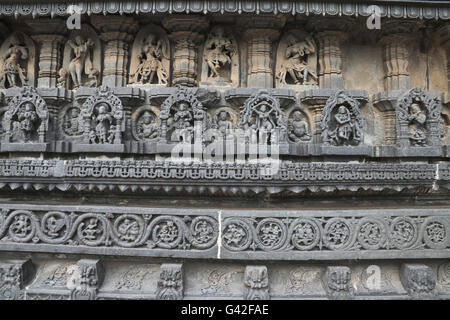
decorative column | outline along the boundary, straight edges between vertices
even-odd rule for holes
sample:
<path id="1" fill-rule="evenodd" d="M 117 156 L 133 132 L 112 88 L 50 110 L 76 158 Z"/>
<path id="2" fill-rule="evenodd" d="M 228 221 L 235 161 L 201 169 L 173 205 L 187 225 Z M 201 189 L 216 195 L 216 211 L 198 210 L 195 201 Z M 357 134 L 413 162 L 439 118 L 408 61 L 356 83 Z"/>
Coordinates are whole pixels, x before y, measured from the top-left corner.
<path id="1" fill-rule="evenodd" d="M 50 88 L 55 88 L 57 83 L 58 72 L 62 65 L 63 56 L 63 52 L 62 45 L 64 43 L 65 37 L 60 35 L 40 34 L 42 35 L 38 35 L 32 36 L 32 39 L 38 44 L 40 49 L 38 78 L 37 87 Z"/>
<path id="2" fill-rule="evenodd" d="M 133 34 L 138 30 L 138 25 L 133 18 L 121 16 L 94 16 L 91 21 L 94 26 L 100 30 L 100 39 L 105 43 L 104 52 L 104 56 L 103 77 L 102 84 L 111 87 L 119 87 L 126 86 L 128 77 L 128 70 L 129 48 L 133 40 Z"/>
<path id="3" fill-rule="evenodd" d="M 342 43 L 346 40 L 347 36 L 346 30 L 349 28 L 349 22 L 344 18 L 337 19 L 331 18 L 320 18 L 312 21 L 310 26 L 316 32 L 315 36 L 318 44 L 318 70 L 319 84 L 320 88 L 332 88 L 339 89 L 343 88 L 342 61 Z"/>
<path id="4" fill-rule="evenodd" d="M 56 19 L 47 19 L 26 20 L 26 23 L 34 33 L 31 37 L 38 46 L 39 50 L 38 71 L 37 87 L 48 88 L 55 88 L 57 85 L 58 71 L 62 66 L 64 51 L 63 46 L 66 40 L 64 34 L 68 32 L 66 25 L 65 20 Z"/>
<path id="5" fill-rule="evenodd" d="M 204 38 L 202 32 L 206 31 L 209 25 L 208 19 L 198 16 L 187 16 L 183 17 L 173 17 L 163 20 L 163 26 L 171 32 L 169 36 L 174 45 L 172 83 L 176 86 L 182 85 L 191 87 L 198 86 L 198 58 L 199 46 Z"/>
<path id="6" fill-rule="evenodd" d="M 416 24 L 412 22 L 398 21 L 388 21 L 383 24 L 381 37 L 379 41 L 383 48 L 383 57 L 385 76 L 384 86 L 386 91 L 399 90 L 406 90 L 410 88 L 410 74 L 408 70 L 409 58 L 408 44 L 410 41 L 410 35 L 417 30 Z"/>
<path id="7" fill-rule="evenodd" d="M 272 43 L 279 38 L 280 34 L 279 30 L 284 26 L 285 19 L 280 17 L 266 16 L 268 17 L 259 16 L 250 18 L 241 22 L 241 27 L 244 31 L 243 36 L 247 43 L 247 68 L 248 72 L 247 79 L 247 87 L 254 88 L 272 88 L 274 79 L 274 68 L 275 48 Z"/>

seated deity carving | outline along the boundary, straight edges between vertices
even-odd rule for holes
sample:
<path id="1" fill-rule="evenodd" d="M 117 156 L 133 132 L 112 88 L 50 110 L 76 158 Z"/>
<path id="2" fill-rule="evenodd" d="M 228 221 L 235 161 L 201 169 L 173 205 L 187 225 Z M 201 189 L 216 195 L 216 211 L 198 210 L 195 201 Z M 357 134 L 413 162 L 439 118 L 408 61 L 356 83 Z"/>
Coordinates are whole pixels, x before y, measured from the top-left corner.
<path id="1" fill-rule="evenodd" d="M 292 118 L 288 122 L 289 138 L 294 142 L 307 141 L 311 139 L 311 137 L 309 133 L 309 127 L 307 121 L 304 120 L 301 112 L 297 110 L 293 112 L 293 114 Z"/>
<path id="2" fill-rule="evenodd" d="M 77 136 L 82 134 L 83 132 L 83 126 L 81 120 L 80 113 L 80 109 L 76 107 L 74 108 L 70 108 L 66 113 L 64 117 L 64 119 L 63 128 L 65 133 L 70 136 Z"/>
<path id="3" fill-rule="evenodd" d="M 2 56 L 1 64 L 0 79 L 0 88 L 7 88 L 19 86 L 24 86 L 28 85 L 28 81 L 26 69 L 22 65 L 26 65 L 29 57 L 29 51 L 26 46 L 22 42 L 17 35 L 13 35 L 10 40 L 9 46 Z"/>
<path id="4" fill-rule="evenodd" d="M 233 132 L 234 126 L 233 121 L 233 117 L 230 111 L 225 108 L 219 108 L 215 113 L 211 123 L 211 128 L 219 131 L 221 137 L 225 139 L 232 139 L 233 137 Z"/>
<path id="5" fill-rule="evenodd" d="M 341 146 L 358 145 L 363 142 L 363 125 L 364 121 L 359 110 L 359 104 L 355 99 L 348 97 L 344 92 L 339 92 L 329 98 L 323 111 L 321 124 L 322 128 L 322 136 L 324 144 L 327 145 Z"/>
<path id="6" fill-rule="evenodd" d="M 157 128 L 154 117 L 149 111 L 145 111 L 144 113 L 138 121 L 137 126 L 137 132 L 138 134 L 143 140 L 152 139 L 156 138 L 158 133 Z"/>
<path id="7" fill-rule="evenodd" d="M 130 84 L 153 84 L 156 79 L 158 85 L 167 85 L 169 76 L 167 71 L 163 63 L 163 58 L 168 59 L 168 47 L 165 41 L 158 39 L 154 34 L 150 34 L 143 42 L 138 57 L 139 63 L 136 69 L 130 75 Z"/>
<path id="8" fill-rule="evenodd" d="M 410 107 L 410 113 L 408 117 L 410 132 L 411 145 L 416 146 L 425 146 L 427 138 L 426 135 L 426 130 L 424 126 L 426 122 L 427 118 L 425 113 L 421 109 L 420 105 L 414 102 Z"/>
<path id="9" fill-rule="evenodd" d="M 299 40 L 294 34 L 289 33 L 285 38 L 281 40 L 278 55 L 277 71 L 276 76 L 279 85 L 317 85 L 318 81 L 318 77 L 316 73 L 316 46 L 311 36 L 305 35 L 304 40 Z"/>

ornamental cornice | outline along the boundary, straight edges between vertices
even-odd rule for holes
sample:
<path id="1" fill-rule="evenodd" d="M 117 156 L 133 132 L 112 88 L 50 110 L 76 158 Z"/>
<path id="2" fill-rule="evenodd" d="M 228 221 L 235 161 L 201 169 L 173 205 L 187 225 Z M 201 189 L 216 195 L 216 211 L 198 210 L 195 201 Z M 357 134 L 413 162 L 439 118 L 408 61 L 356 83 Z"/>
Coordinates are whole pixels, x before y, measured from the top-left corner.
<path id="1" fill-rule="evenodd" d="M 344 3 L 324 1 L 315 1 L 311 2 L 301 1 L 186 1 L 178 1 L 172 0 L 168 1 L 105 1 L 101 2 L 81 1 L 62 2 L 58 1 L 43 1 L 39 3 L 13 2 L 0 4 L 0 16 L 30 16 L 34 17 L 43 16 L 68 16 L 67 9 L 70 4 L 80 5 L 83 14 L 164 14 L 189 13 L 198 14 L 275 14 L 340 16 L 370 16 L 368 7 L 373 4 L 379 5 L 381 9 L 381 16 L 387 18 L 393 18 L 439 20 L 450 20 L 450 7 L 444 3 L 434 1 L 430 2 L 418 1 L 382 3 L 385 1 L 367 1 L 363 3 L 348 2 Z"/>

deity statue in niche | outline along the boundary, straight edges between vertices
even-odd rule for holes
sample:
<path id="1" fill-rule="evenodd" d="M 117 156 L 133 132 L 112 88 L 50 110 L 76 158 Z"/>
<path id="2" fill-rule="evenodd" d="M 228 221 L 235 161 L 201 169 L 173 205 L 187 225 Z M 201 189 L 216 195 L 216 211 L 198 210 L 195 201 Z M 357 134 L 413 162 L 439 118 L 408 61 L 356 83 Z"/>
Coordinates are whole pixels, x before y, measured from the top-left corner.
<path id="1" fill-rule="evenodd" d="M 427 138 L 426 134 L 426 130 L 425 126 L 427 118 L 426 114 L 422 110 L 418 103 L 413 103 L 410 107 L 410 112 L 408 117 L 410 133 L 411 146 L 425 146 Z"/>
<path id="2" fill-rule="evenodd" d="M 351 140 L 359 141 L 360 139 L 358 132 L 358 128 L 355 121 L 352 120 L 350 112 L 347 107 L 343 106 L 338 107 L 338 111 L 334 117 L 336 121 L 336 127 L 335 132 L 331 135 L 337 145 L 343 145 L 347 144 Z"/>
<path id="3" fill-rule="evenodd" d="M 156 138 L 158 133 L 157 126 L 154 120 L 155 119 L 153 115 L 149 111 L 145 111 L 139 119 L 137 123 L 137 135 L 143 140 L 152 139 Z"/>
<path id="4" fill-rule="evenodd" d="M 97 115 L 93 114 L 92 119 L 95 124 L 95 130 L 90 132 L 95 134 L 96 139 L 91 139 L 91 144 L 94 141 L 99 144 L 108 144 L 106 143 L 112 144 L 114 141 L 115 127 L 113 124 L 113 118 L 110 112 L 108 104 L 104 103 L 99 103 L 97 106 L 97 111 L 98 109 Z M 91 137 L 93 138 L 94 136 L 92 133 Z"/>
<path id="5" fill-rule="evenodd" d="M 214 127 L 216 127 L 222 135 L 224 137 L 225 137 L 229 136 L 233 129 L 233 124 L 230 120 L 231 116 L 228 112 L 224 110 L 221 110 L 215 114 L 214 121 Z"/>
<path id="6" fill-rule="evenodd" d="M 304 120 L 303 117 L 302 113 L 297 110 L 292 113 L 292 118 L 288 122 L 289 137 L 293 142 L 306 141 L 310 140 L 311 138 L 310 134 L 309 133 L 309 127 L 307 121 Z"/>
<path id="7" fill-rule="evenodd" d="M 154 34 L 150 34 L 143 42 L 139 55 L 138 54 L 139 63 L 136 69 L 130 76 L 130 84 L 136 83 L 137 84 L 153 84 L 156 79 L 158 85 L 168 85 L 168 72 L 164 66 L 162 59 L 164 58 L 168 59 L 168 49 L 165 41 L 158 39 Z"/>
<path id="8" fill-rule="evenodd" d="M 191 111 L 189 109 L 189 105 L 186 101 L 181 101 L 178 105 L 178 107 L 173 117 L 173 128 L 178 132 L 178 138 L 180 142 L 182 141 L 186 142 L 191 141 L 193 132 L 193 122 L 194 118 Z"/>
<path id="9" fill-rule="evenodd" d="M 68 45 L 72 48 L 74 57 L 73 58 L 68 65 L 68 72 L 70 75 L 73 85 L 74 90 L 79 87 L 85 85 L 89 87 L 93 87 L 98 85 L 98 77 L 99 71 L 93 68 L 93 62 L 91 52 L 94 46 L 94 42 L 90 39 L 84 40 L 82 36 L 79 35 L 74 38 L 74 41 L 70 40 L 68 41 Z M 83 83 L 83 74 L 86 75 L 89 80 Z"/>
<path id="10" fill-rule="evenodd" d="M 255 131 L 258 138 L 258 143 L 266 144 L 267 143 L 277 143 L 286 141 L 286 134 L 287 126 L 285 116 L 281 110 L 278 100 L 270 95 L 266 90 L 259 90 L 261 91 L 249 98 L 243 106 L 241 122 L 241 129 L 246 130 L 250 129 Z"/>
<path id="11" fill-rule="evenodd" d="M 83 129 L 82 120 L 80 116 L 80 109 L 78 108 L 71 108 L 65 113 L 63 128 L 65 133 L 70 136 L 75 136 L 80 135 L 83 133 Z"/>
<path id="12" fill-rule="evenodd" d="M 359 102 L 356 100 L 348 96 L 342 91 L 340 91 L 331 96 L 327 101 L 322 114 L 321 120 L 322 134 L 322 138 L 325 145 L 345 146 L 350 145 L 359 145 L 363 140 L 363 130 L 364 120 L 359 110 Z"/>
<path id="13" fill-rule="evenodd" d="M 276 77 L 279 85 L 286 85 L 290 84 L 297 85 L 317 85 L 318 76 L 315 72 L 316 68 L 316 46 L 311 36 L 305 36 L 304 40 L 300 40 L 290 32 L 280 43 L 280 49 L 278 53 L 278 60 L 279 60 Z"/>
<path id="14" fill-rule="evenodd" d="M 37 123 L 39 118 L 36 112 L 35 107 L 31 102 L 25 102 L 20 108 L 18 112 L 17 117 L 19 125 L 19 128 L 23 134 L 24 138 L 24 142 L 28 142 L 32 140 L 32 136 L 37 130 Z"/>
<path id="15" fill-rule="evenodd" d="M 208 78 L 217 78 L 221 77 L 221 70 L 226 68 L 231 70 L 232 58 L 236 53 L 236 47 L 231 38 L 227 37 L 225 33 L 223 26 L 219 26 L 214 28 L 208 38 L 205 44 L 205 51 L 204 58 L 207 64 L 208 68 Z"/>
<path id="16" fill-rule="evenodd" d="M 2 58 L 1 64 L 0 81 L 0 87 L 3 88 L 15 87 L 18 86 L 18 80 L 20 80 L 20 84 L 22 87 L 28 85 L 28 80 L 26 71 L 21 65 L 22 61 L 27 62 L 29 55 L 28 49 L 27 48 L 18 37 L 17 35 L 13 35 L 11 38 L 9 47 L 7 49 Z"/>

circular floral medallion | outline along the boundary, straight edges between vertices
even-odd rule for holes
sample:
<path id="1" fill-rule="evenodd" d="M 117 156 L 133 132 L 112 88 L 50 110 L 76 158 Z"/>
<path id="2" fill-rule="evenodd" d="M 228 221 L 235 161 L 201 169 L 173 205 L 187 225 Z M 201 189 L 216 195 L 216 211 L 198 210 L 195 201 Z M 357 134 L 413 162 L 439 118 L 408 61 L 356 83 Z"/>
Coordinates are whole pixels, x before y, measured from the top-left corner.
<path id="1" fill-rule="evenodd" d="M 43 217 L 41 221 L 41 227 L 42 233 L 49 239 L 44 239 L 48 242 L 53 243 L 58 243 L 65 238 L 69 230 L 69 222 L 68 218 L 66 214 L 62 212 L 53 211 L 51 212 L 47 212 Z"/>
<path id="2" fill-rule="evenodd" d="M 145 229 L 145 225 L 144 220 L 140 217 L 136 215 L 125 214 L 120 216 L 114 221 L 113 230 L 113 235 L 118 244 L 125 247 L 132 247 L 141 240 L 143 234 Z"/>
<path id="3" fill-rule="evenodd" d="M 348 222 L 343 218 L 331 218 L 326 224 L 324 230 L 323 241 L 326 246 L 330 249 L 335 250 L 339 250 L 344 248 L 350 244 L 351 240 L 351 228 Z"/>
<path id="4" fill-rule="evenodd" d="M 275 250 L 281 247 L 285 243 L 287 236 L 287 230 L 286 225 L 281 222 L 280 220 L 272 218 L 267 218 L 259 222 L 256 228 L 256 232 L 260 247 L 265 250 Z"/>
<path id="5" fill-rule="evenodd" d="M 302 250 L 310 250 L 317 246 L 320 240 L 320 229 L 318 225 L 314 220 L 308 219 L 297 219 L 291 224 L 289 233 L 291 242 L 297 249 Z"/>
<path id="6" fill-rule="evenodd" d="M 236 219 L 227 219 L 224 223 L 222 237 L 222 243 L 224 247 L 232 251 L 242 251 L 247 249 L 253 241 L 250 227 L 247 223 L 242 220 Z"/>
<path id="7" fill-rule="evenodd" d="M 390 230 L 390 237 L 393 245 L 398 249 L 403 249 L 407 248 L 411 246 L 416 242 L 418 234 L 417 227 L 415 223 L 411 218 L 407 217 L 396 217 L 392 222 Z"/>
<path id="8" fill-rule="evenodd" d="M 425 243 L 429 248 L 434 249 L 445 249 L 448 245 L 448 236 L 449 232 L 448 227 L 448 223 L 445 218 L 439 217 L 432 217 L 425 220 L 423 224 L 422 231 L 423 239 Z"/>
<path id="9" fill-rule="evenodd" d="M 368 218 L 364 218 L 360 220 L 357 229 L 357 235 L 358 241 L 363 248 L 369 250 L 375 250 L 381 248 L 385 244 L 387 237 L 387 229 L 383 222 L 376 219 Z"/>
<path id="10" fill-rule="evenodd" d="M 102 244 L 105 242 L 107 234 L 107 222 L 102 216 L 98 214 L 89 213 L 81 215 L 78 220 L 77 234 L 80 240 L 85 244 L 89 246 L 97 246 Z"/>
<path id="11" fill-rule="evenodd" d="M 31 212 L 20 210 L 16 210 L 8 217 L 8 221 L 12 221 L 9 226 L 8 233 L 12 240 L 16 242 L 27 242 L 31 240 L 34 236 L 36 229 L 34 222 L 34 218 Z"/>
<path id="12" fill-rule="evenodd" d="M 182 221 L 176 218 L 169 216 L 160 216 L 153 220 L 149 227 L 151 231 L 151 239 L 154 245 L 162 248 L 169 249 L 177 247 L 183 239 L 183 225 Z"/>
<path id="13" fill-rule="evenodd" d="M 197 248 L 202 249 L 209 248 L 214 245 L 217 239 L 218 235 L 218 230 L 217 221 L 212 218 L 203 216 L 201 217 L 195 217 L 192 221 L 190 227 L 190 231 L 192 238 L 192 245 Z"/>

